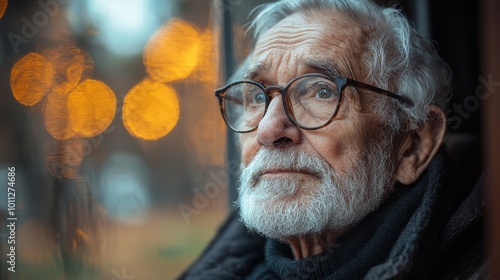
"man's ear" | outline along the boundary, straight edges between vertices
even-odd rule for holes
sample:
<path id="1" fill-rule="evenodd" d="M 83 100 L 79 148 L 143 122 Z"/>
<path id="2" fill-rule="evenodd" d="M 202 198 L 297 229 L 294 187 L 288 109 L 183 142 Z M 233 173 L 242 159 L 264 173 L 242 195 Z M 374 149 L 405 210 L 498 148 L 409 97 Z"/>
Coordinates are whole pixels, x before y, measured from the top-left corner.
<path id="1" fill-rule="evenodd" d="M 430 105 L 427 120 L 419 129 L 409 132 L 403 136 L 397 148 L 396 161 L 396 167 L 394 173 L 394 179 L 406 185 L 411 184 L 416 181 L 427 167 L 432 159 L 439 149 L 443 141 L 446 128 L 446 117 L 442 109 L 434 105 Z"/>

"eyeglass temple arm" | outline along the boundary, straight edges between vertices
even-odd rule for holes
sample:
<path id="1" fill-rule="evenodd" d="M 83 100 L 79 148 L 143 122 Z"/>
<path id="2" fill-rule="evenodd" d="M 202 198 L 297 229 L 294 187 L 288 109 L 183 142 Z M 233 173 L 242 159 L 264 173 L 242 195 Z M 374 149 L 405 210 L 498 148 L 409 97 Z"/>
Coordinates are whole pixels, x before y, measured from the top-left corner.
<path id="1" fill-rule="evenodd" d="M 367 90 L 377 93 L 382 94 L 389 97 L 394 98 L 398 100 L 404 104 L 408 106 L 412 106 L 414 105 L 413 101 L 408 98 L 404 96 L 398 95 L 394 93 L 374 86 L 357 81 L 353 80 L 349 80 L 349 84 L 356 87 Z"/>

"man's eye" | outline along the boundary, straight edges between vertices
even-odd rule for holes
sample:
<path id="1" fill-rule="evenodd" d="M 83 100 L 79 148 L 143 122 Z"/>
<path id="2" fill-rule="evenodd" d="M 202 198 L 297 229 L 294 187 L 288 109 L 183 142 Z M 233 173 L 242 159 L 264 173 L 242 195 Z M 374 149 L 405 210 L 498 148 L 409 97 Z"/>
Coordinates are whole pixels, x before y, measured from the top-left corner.
<path id="1" fill-rule="evenodd" d="M 261 92 L 254 95 L 254 103 L 258 104 L 265 103 L 265 97 L 264 93 Z"/>
<path id="2" fill-rule="evenodd" d="M 266 102 L 265 93 L 263 92 L 259 89 L 254 89 L 256 90 L 252 90 L 246 93 L 244 98 L 245 100 L 245 106 L 255 106 L 263 104 Z"/>
<path id="3" fill-rule="evenodd" d="M 335 96 L 335 92 L 332 91 L 332 90 L 324 88 L 321 88 L 321 89 L 317 91 L 316 96 L 317 97 L 322 99 L 326 99 L 331 98 Z"/>

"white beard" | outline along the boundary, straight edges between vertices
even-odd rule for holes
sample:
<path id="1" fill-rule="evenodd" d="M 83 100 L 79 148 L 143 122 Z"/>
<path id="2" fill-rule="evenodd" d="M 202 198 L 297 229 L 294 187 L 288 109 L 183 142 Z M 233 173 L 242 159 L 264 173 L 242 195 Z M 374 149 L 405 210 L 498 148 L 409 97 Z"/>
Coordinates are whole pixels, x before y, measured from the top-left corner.
<path id="1" fill-rule="evenodd" d="M 283 239 L 287 237 L 318 233 L 328 230 L 340 230 L 357 223 L 380 205 L 388 192 L 392 190 L 393 181 L 392 176 L 393 167 L 389 160 L 390 148 L 390 142 L 371 146 L 364 155 L 357 159 L 347 173 L 340 175 L 322 158 L 290 148 L 272 148 L 262 147 L 247 167 L 242 172 L 238 203 L 242 220 L 248 228 L 270 238 Z M 306 171 L 314 175 L 310 177 L 303 175 L 292 175 L 288 177 L 263 177 L 259 175 L 263 170 L 276 169 L 297 169 Z"/>

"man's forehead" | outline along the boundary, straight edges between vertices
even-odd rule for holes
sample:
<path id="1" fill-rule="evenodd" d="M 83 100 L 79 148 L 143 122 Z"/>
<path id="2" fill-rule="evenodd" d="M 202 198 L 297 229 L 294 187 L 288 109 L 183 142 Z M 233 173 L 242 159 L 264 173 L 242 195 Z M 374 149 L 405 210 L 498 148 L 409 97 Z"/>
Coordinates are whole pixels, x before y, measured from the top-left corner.
<path id="1" fill-rule="evenodd" d="M 365 35 L 362 27 L 355 24 L 337 11 L 315 11 L 302 14 L 294 14 L 287 17 L 265 32 L 257 42 L 250 58 L 250 66 L 244 77 L 249 80 L 257 76 L 267 75 L 281 69 L 285 73 L 290 73 L 291 63 L 296 75 L 310 72 L 317 72 L 332 76 L 344 76 L 354 78 L 352 68 L 359 68 L 351 64 L 357 64 L 364 46 L 362 46 L 364 39 L 360 36 Z"/>
<path id="2" fill-rule="evenodd" d="M 339 66 L 337 62 L 332 59 L 328 57 L 323 58 L 309 59 L 299 59 L 296 64 L 296 68 L 298 73 L 302 74 L 312 72 L 324 74 L 332 77 L 341 76 L 345 75 L 344 71 L 341 71 Z M 263 61 L 251 62 L 250 66 L 243 79 L 249 79 L 251 80 L 257 77 L 265 75 L 274 70 L 271 65 Z"/>

